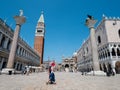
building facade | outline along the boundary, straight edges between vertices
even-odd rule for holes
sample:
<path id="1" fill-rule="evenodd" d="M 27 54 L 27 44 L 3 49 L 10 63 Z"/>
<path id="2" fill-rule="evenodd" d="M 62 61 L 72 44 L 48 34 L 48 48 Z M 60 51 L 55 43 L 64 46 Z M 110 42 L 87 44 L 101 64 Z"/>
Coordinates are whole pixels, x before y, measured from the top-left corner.
<path id="1" fill-rule="evenodd" d="M 60 69 L 61 67 L 61 71 L 65 71 L 64 70 L 67 72 L 73 72 L 77 70 L 77 53 L 75 52 L 72 57 L 66 58 L 63 57 L 62 59 L 62 63 Z"/>
<path id="2" fill-rule="evenodd" d="M 117 18 L 114 17 L 114 18 L 103 16 L 103 19 L 102 20 L 96 28 L 95 31 L 95 36 L 97 44 L 98 57 L 100 70 L 105 71 L 103 72 L 108 72 L 112 70 L 113 71 L 116 73 L 120 73 L 120 19 L 119 17 Z M 88 39 L 83 43 L 81 47 L 78 51 L 77 54 L 78 66 L 78 70 L 81 71 L 86 71 L 88 72 L 93 70 L 93 61 L 91 45 L 90 37 L 88 37 Z"/>
<path id="3" fill-rule="evenodd" d="M 19 71 L 27 65 L 28 66 L 39 66 L 39 61 L 40 57 L 36 51 L 33 51 L 35 50 L 31 48 L 24 40 L 20 38 L 20 35 L 18 39 L 18 40 L 16 53 L 14 63 L 13 69 L 14 67 L 14 69 Z M 14 31 L 1 19 L 0 20 L 0 70 L 3 70 L 1 69 L 6 68 L 7 64 L 10 51 L 12 42 L 13 40 Z"/>
<path id="4" fill-rule="evenodd" d="M 34 49 L 38 52 L 40 57 L 41 57 L 40 60 L 40 65 L 43 64 L 43 60 L 44 48 L 44 41 L 45 29 L 44 18 L 43 13 L 42 13 L 38 21 L 36 28 L 35 36 Z"/>

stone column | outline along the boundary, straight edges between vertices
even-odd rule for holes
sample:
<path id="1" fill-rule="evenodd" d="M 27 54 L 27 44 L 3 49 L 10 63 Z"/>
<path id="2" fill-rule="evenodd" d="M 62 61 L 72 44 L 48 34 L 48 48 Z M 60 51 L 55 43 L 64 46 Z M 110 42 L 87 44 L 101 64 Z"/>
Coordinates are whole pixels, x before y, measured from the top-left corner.
<path id="1" fill-rule="evenodd" d="M 4 59 L 5 58 L 1 58 L 0 70 L 1 70 L 3 65 Z"/>
<path id="2" fill-rule="evenodd" d="M 112 53 L 112 48 L 109 43 L 109 47 L 110 57 L 111 60 L 113 58 Z"/>
<path id="3" fill-rule="evenodd" d="M 90 33 L 91 47 L 92 52 L 93 64 L 93 72 L 91 72 L 91 74 L 96 75 L 107 75 L 102 71 L 100 71 L 99 63 L 98 56 L 98 52 L 97 45 L 95 37 L 95 32 L 94 25 L 96 24 L 97 20 L 93 20 L 95 19 L 91 16 L 89 14 L 88 17 L 86 20 L 86 26 L 90 29 Z"/>
<path id="4" fill-rule="evenodd" d="M 23 14 L 23 12 L 24 11 L 20 10 L 20 15 L 18 16 L 19 15 L 14 16 L 14 18 L 16 22 L 16 26 L 14 34 L 11 48 L 8 60 L 7 67 L 5 70 L 2 70 L 7 72 L 5 73 L 10 73 L 8 74 L 14 73 L 15 70 L 13 68 L 14 61 L 16 52 L 17 45 L 19 34 L 19 33 L 21 26 L 25 21 L 26 20 L 24 16 L 22 16 Z"/>
<path id="5" fill-rule="evenodd" d="M 19 33 L 21 26 L 25 21 L 25 17 L 23 15 L 22 17 L 23 11 L 21 11 L 20 16 L 14 16 L 14 18 L 16 22 L 16 26 L 15 30 L 12 44 L 9 57 L 7 65 L 7 68 L 13 68 L 14 60 L 17 46 L 17 44 Z"/>
<path id="6" fill-rule="evenodd" d="M 89 17 L 86 21 L 86 24 L 90 30 L 90 35 L 91 45 L 92 53 L 93 63 L 93 67 L 94 71 L 99 71 L 100 70 L 99 66 L 98 55 L 97 45 L 95 37 L 95 32 L 94 25 L 96 24 L 96 20 L 94 20 L 90 18 Z"/>

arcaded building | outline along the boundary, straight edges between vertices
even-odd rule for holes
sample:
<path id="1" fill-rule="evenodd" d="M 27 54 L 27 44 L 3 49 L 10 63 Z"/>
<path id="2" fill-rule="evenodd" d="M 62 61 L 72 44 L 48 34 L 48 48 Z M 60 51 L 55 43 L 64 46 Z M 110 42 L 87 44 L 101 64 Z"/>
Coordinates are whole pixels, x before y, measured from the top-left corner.
<path id="1" fill-rule="evenodd" d="M 116 17 L 110 18 L 112 17 L 107 17 L 103 15 L 103 17 L 101 21 L 95 29 L 95 36 L 97 44 L 98 57 L 100 70 L 104 71 L 105 72 L 113 70 L 114 72 L 119 73 L 120 73 L 120 19 L 119 17 L 115 18 Z M 80 71 L 88 71 L 88 72 L 92 70 L 93 70 L 93 64 L 92 51 L 90 37 L 88 37 L 88 39 L 84 42 L 83 43 L 81 47 L 78 51 L 77 53 L 78 69 Z"/>
<path id="2" fill-rule="evenodd" d="M 40 57 L 38 53 L 32 48 L 19 36 L 18 40 L 16 53 L 15 56 L 14 65 L 13 67 L 14 69 L 19 71 L 22 70 L 23 67 L 28 66 L 39 66 L 40 62 L 39 64 Z M 14 31 L 12 30 L 10 26 L 8 26 L 1 18 L 0 20 L 0 70 L 3 70 L 1 69 L 6 68 L 7 64 L 10 51 L 12 42 L 13 40 Z"/>

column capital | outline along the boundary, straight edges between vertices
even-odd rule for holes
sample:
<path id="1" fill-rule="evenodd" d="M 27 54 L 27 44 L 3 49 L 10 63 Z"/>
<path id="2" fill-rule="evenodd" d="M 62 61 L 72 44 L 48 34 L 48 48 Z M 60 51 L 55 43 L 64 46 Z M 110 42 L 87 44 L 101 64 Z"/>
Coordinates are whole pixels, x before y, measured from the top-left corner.
<path id="1" fill-rule="evenodd" d="M 85 25 L 89 28 L 94 28 L 95 23 L 96 25 L 97 20 L 94 19 L 93 16 L 87 15 L 88 17 L 86 20 Z"/>
<path id="2" fill-rule="evenodd" d="M 96 25 L 97 20 L 86 19 L 89 21 L 86 21 L 86 26 L 89 28 L 94 28 L 95 23 Z"/>
<path id="3" fill-rule="evenodd" d="M 25 24 L 26 19 L 23 15 L 23 10 L 19 10 L 20 12 L 20 14 L 15 16 L 14 15 L 15 22 L 16 20 L 16 25 L 17 25 L 21 26 L 24 22 Z"/>
<path id="4" fill-rule="evenodd" d="M 14 16 L 15 22 L 16 20 L 16 25 L 20 25 L 21 26 L 24 22 L 25 24 L 26 18 L 23 16 Z"/>

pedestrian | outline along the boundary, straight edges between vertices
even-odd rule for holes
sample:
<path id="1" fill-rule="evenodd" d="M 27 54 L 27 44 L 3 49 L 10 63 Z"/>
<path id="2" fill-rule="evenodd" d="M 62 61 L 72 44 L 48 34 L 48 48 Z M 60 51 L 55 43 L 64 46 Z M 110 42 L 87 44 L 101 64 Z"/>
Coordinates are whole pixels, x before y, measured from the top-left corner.
<path id="1" fill-rule="evenodd" d="M 22 67 L 22 75 L 26 74 L 25 73 L 25 67 Z"/>
<path id="2" fill-rule="evenodd" d="M 25 69 L 27 69 L 27 75 L 29 75 L 30 70 L 29 66 Z"/>
<path id="3" fill-rule="evenodd" d="M 56 84 L 55 81 L 55 75 L 53 69 L 49 75 L 49 79 L 47 83 L 45 84 Z"/>

